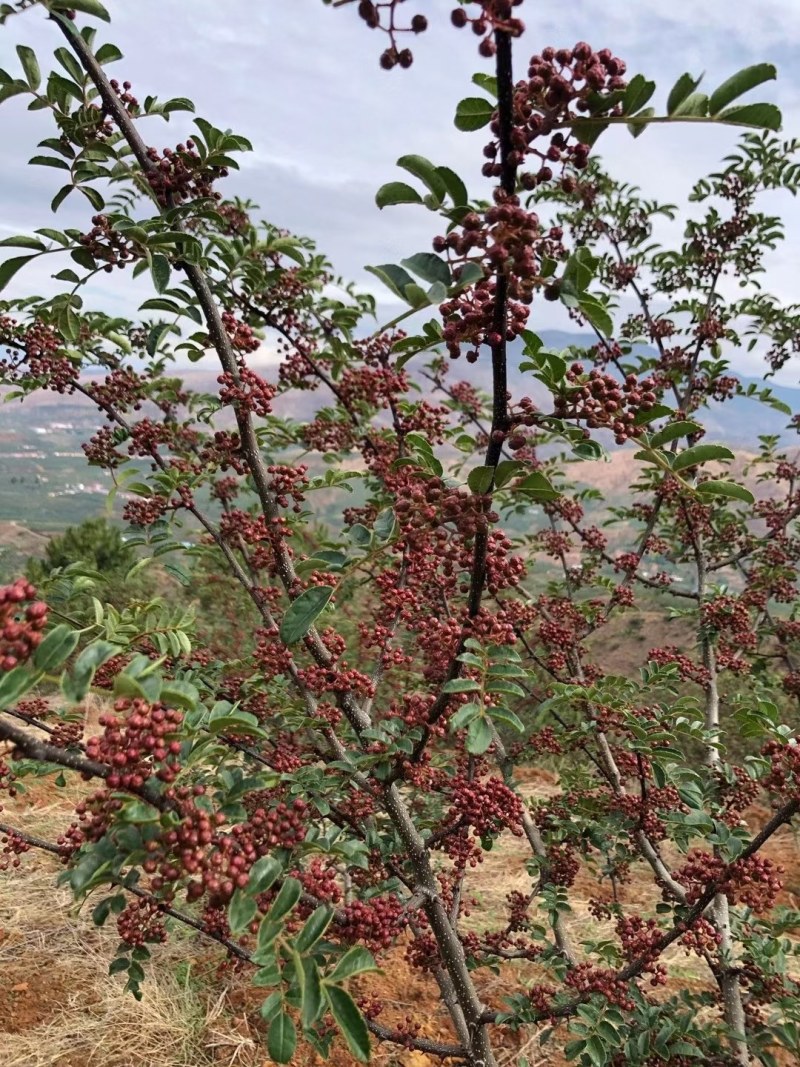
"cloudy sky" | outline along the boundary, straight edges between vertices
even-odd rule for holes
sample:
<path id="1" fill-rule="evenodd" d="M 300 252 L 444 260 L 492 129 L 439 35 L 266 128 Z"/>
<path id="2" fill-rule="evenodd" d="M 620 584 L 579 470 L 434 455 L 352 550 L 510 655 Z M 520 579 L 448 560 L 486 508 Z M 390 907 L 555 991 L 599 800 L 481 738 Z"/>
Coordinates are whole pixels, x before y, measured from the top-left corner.
<path id="1" fill-rule="evenodd" d="M 436 216 L 417 206 L 376 210 L 373 197 L 381 183 L 403 175 L 394 167 L 397 156 L 414 151 L 459 171 L 476 194 L 483 193 L 479 172 L 484 133 L 462 134 L 451 122 L 457 100 L 472 93 L 470 75 L 491 65 L 478 56 L 473 35 L 449 27 L 450 0 L 407 0 L 407 10 L 427 14 L 432 28 L 414 41 L 415 61 L 411 71 L 382 72 L 377 64 L 383 36 L 365 29 L 352 6 L 336 11 L 314 0 L 106 0 L 113 25 L 100 25 L 98 40 L 113 40 L 126 56 L 112 68 L 115 77 L 132 80 L 135 95 L 190 96 L 200 116 L 249 137 L 255 150 L 242 158 L 242 170 L 226 183 L 226 194 L 253 198 L 272 222 L 314 238 L 340 272 L 381 296 L 381 312 L 388 318 L 397 311 L 363 266 L 391 262 L 427 248 L 438 229 Z M 784 111 L 784 136 L 800 136 L 800 3 L 796 0 L 668 0 L 527 0 L 521 9 L 528 31 L 516 51 L 520 71 L 528 55 L 547 45 L 570 46 L 580 38 L 625 58 L 630 73 L 641 72 L 657 81 L 657 107 L 681 72 L 705 73 L 709 91 L 740 67 L 767 60 L 777 64 L 780 79 L 758 89 L 752 99 L 773 99 Z M 679 203 L 695 178 L 714 166 L 736 142 L 736 130 L 680 126 L 652 128 L 634 142 L 624 129 L 611 130 L 599 143 L 614 172 L 642 186 L 649 195 Z M 53 224 L 47 205 L 60 184 L 58 171 L 25 165 L 39 139 L 52 133 L 43 113 L 28 114 L 20 97 L 0 107 L 0 236 Z M 787 301 L 796 301 L 800 268 L 800 207 L 788 195 L 775 197 L 774 209 L 785 218 L 789 240 L 770 262 L 767 286 Z M 56 29 L 35 10 L 0 29 L 0 66 L 17 74 L 16 42 L 36 47 L 43 69 L 60 39 Z M 86 301 L 127 314 L 135 307 L 130 283 L 120 271 L 86 292 Z M 190 116 L 179 114 L 168 125 L 150 119 L 145 138 L 160 147 L 174 144 L 189 133 Z M 562 309 L 541 303 L 535 309 L 533 328 L 569 327 Z M 10 291 L 49 290 L 50 264 L 37 265 Z M 57 224 L 86 226 L 90 208 L 72 197 L 59 212 Z M 756 371 L 755 363 L 739 362 L 741 371 Z M 786 371 L 784 382 L 797 381 L 797 372 Z"/>

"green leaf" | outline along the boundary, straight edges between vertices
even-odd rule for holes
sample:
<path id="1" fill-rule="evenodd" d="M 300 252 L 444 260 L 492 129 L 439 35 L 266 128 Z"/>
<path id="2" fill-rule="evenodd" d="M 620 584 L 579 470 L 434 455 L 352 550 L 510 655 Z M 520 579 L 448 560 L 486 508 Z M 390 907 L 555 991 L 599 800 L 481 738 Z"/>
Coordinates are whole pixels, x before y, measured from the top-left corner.
<path id="1" fill-rule="evenodd" d="M 495 109 L 492 103 L 483 98 L 465 98 L 458 103 L 455 118 L 455 125 L 459 130 L 467 132 L 478 130 L 487 125 L 491 120 Z"/>
<path id="2" fill-rule="evenodd" d="M 503 707 L 492 707 L 488 709 L 488 713 L 493 721 L 502 723 L 510 727 L 519 733 L 524 733 L 525 729 L 524 725 L 520 718 L 512 711 Z"/>
<path id="3" fill-rule="evenodd" d="M 14 96 L 19 95 L 28 91 L 25 82 L 20 80 L 5 84 L 0 87 L 0 103 Z"/>
<path id="4" fill-rule="evenodd" d="M 526 695 L 524 690 L 517 684 L 508 680 L 492 681 L 490 680 L 486 687 L 486 691 L 491 694 L 499 694 L 511 696 L 523 697 Z"/>
<path id="5" fill-rule="evenodd" d="M 359 974 L 378 970 L 375 962 L 370 952 L 361 946 L 354 946 L 342 956 L 329 976 L 329 980 L 333 982 L 340 982 Z"/>
<path id="6" fill-rule="evenodd" d="M 275 1016 L 270 1025 L 268 1033 L 267 1046 L 269 1054 L 274 1062 L 282 1064 L 289 1063 L 293 1057 L 297 1042 L 297 1036 L 294 1023 L 289 1015 L 283 1009 Z"/>
<path id="7" fill-rule="evenodd" d="M 684 73 L 678 79 L 673 87 L 670 91 L 667 102 L 667 111 L 668 115 L 672 115 L 677 107 L 685 101 L 689 95 L 695 91 L 702 80 L 703 74 L 696 78 L 688 73 Z"/>
<path id="8" fill-rule="evenodd" d="M 641 135 L 647 127 L 649 121 L 655 114 L 655 108 L 646 108 L 640 112 L 628 122 L 627 127 L 630 134 L 635 138 Z"/>
<path id="9" fill-rule="evenodd" d="M 608 123 L 578 119 L 571 124 L 571 128 L 574 134 L 581 142 L 589 145 L 593 145 L 605 130 L 608 129 Z"/>
<path id="10" fill-rule="evenodd" d="M 271 856 L 265 856 L 256 861 L 250 870 L 248 884 L 246 888 L 248 894 L 255 896 L 265 892 L 270 888 L 282 871 L 282 866 L 277 859 Z"/>
<path id="11" fill-rule="evenodd" d="M 482 72 L 479 72 L 472 75 L 472 83 L 481 88 L 496 99 L 498 98 L 498 81 L 496 77 Z"/>
<path id="12" fill-rule="evenodd" d="M 62 187 L 56 194 L 51 202 L 51 209 L 54 214 L 66 198 L 73 190 L 76 186 L 69 184 Z"/>
<path id="13" fill-rule="evenodd" d="M 674 415 L 674 409 L 662 404 L 656 404 L 647 411 L 641 410 L 637 413 L 634 419 L 634 425 L 639 426 L 644 426 L 650 423 Z"/>
<path id="14" fill-rule="evenodd" d="M 426 281 L 433 283 L 439 282 L 448 288 L 452 281 L 449 267 L 446 262 L 434 253 L 423 252 L 414 255 L 401 261 L 401 265 Z"/>
<path id="15" fill-rule="evenodd" d="M 278 922 L 294 908 L 302 894 L 302 885 L 298 879 L 290 877 L 285 879 L 278 893 L 269 910 L 268 916 L 269 922 Z"/>
<path id="16" fill-rule="evenodd" d="M 98 63 L 105 65 L 119 60 L 123 58 L 123 54 L 113 43 L 105 43 L 95 52 L 95 57 Z"/>
<path id="17" fill-rule="evenodd" d="M 231 931 L 238 935 L 247 931 L 250 924 L 257 915 L 257 906 L 255 900 L 242 889 L 236 889 L 228 906 L 228 918 Z"/>
<path id="18" fill-rule="evenodd" d="M 708 114 L 708 96 L 705 94 L 694 92 L 688 95 L 675 109 L 672 117 L 686 116 L 703 117 Z"/>
<path id="19" fill-rule="evenodd" d="M 76 342 L 80 334 L 80 321 L 73 307 L 68 304 L 63 307 L 59 312 L 56 319 L 57 328 L 64 338 L 69 341 Z"/>
<path id="20" fill-rule="evenodd" d="M 168 288 L 171 272 L 171 267 L 168 258 L 162 254 L 157 253 L 148 257 L 150 261 L 150 270 L 154 286 L 158 293 L 162 293 Z"/>
<path id="21" fill-rule="evenodd" d="M 613 333 L 613 322 L 605 307 L 598 298 L 587 293 L 582 293 L 578 299 L 578 306 L 580 311 L 596 330 L 605 337 L 610 337 Z"/>
<path id="22" fill-rule="evenodd" d="M 469 201 L 467 189 L 464 183 L 458 174 L 448 167 L 441 166 L 437 168 L 437 172 L 445 186 L 448 194 L 456 207 L 466 206 Z"/>
<path id="23" fill-rule="evenodd" d="M 748 126 L 776 131 L 781 128 L 782 116 L 780 109 L 772 103 L 757 103 L 748 105 L 737 106 L 727 109 L 715 117 L 724 123 L 742 126 Z"/>
<path id="24" fill-rule="evenodd" d="M 110 22 L 110 18 L 103 4 L 96 0 L 59 0 L 52 5 L 55 10 L 73 10 L 96 17 L 106 22 Z"/>
<path id="25" fill-rule="evenodd" d="M 301 961 L 302 981 L 302 1006 L 301 1019 L 303 1028 L 308 1029 L 318 1020 L 324 1010 L 324 1001 L 319 969 L 313 958 L 306 958 Z"/>
<path id="26" fill-rule="evenodd" d="M 387 206 L 411 203 L 422 204 L 423 200 L 419 192 L 409 185 L 402 182 L 390 182 L 380 187 L 375 198 L 378 208 L 382 209 Z"/>
<path id="27" fill-rule="evenodd" d="M 396 527 L 396 521 L 395 514 L 392 508 L 384 508 L 377 516 L 373 524 L 373 532 L 380 542 L 387 542 L 392 536 Z"/>
<path id="28" fill-rule="evenodd" d="M 633 115 L 647 103 L 655 90 L 655 83 L 646 79 L 643 75 L 637 74 L 629 82 L 622 101 L 622 111 L 624 115 Z"/>
<path id="29" fill-rule="evenodd" d="M 679 471 L 711 461 L 733 460 L 734 456 L 733 452 L 725 446 L 712 444 L 698 444 L 683 451 L 677 455 L 672 465 L 673 471 Z"/>
<path id="30" fill-rule="evenodd" d="M 447 187 L 434 164 L 424 157 L 414 154 L 401 156 L 397 161 L 397 165 L 421 180 L 437 200 L 441 203 L 447 195 Z"/>
<path id="31" fill-rule="evenodd" d="M 19 270 L 37 256 L 37 255 L 16 257 L 6 260 L 0 266 L 0 291 L 4 290 L 8 284 Z"/>
<path id="32" fill-rule="evenodd" d="M 467 262 L 456 268 L 457 279 L 455 283 L 459 288 L 474 284 L 482 280 L 485 276 L 484 270 L 479 264 L 471 262 Z"/>
<path id="33" fill-rule="evenodd" d="M 473 755 L 480 755 L 486 752 L 492 742 L 492 732 L 490 723 L 488 719 L 481 717 L 473 720 L 470 724 L 467 733 L 466 747 L 468 752 Z"/>
<path id="34" fill-rule="evenodd" d="M 741 500 L 749 504 L 753 504 L 755 499 L 752 493 L 745 487 L 733 482 L 725 480 L 716 480 L 713 479 L 701 482 L 696 486 L 697 492 L 707 495 L 718 495 Z"/>
<path id="35" fill-rule="evenodd" d="M 6 238 L 0 241 L 0 247 L 18 247 L 32 249 L 41 252 L 47 251 L 44 243 L 37 238 L 22 235 Z"/>
<path id="36" fill-rule="evenodd" d="M 661 429 L 650 438 L 650 445 L 654 448 L 659 448 L 675 439 L 692 435 L 703 429 L 700 425 L 694 422 L 681 420 L 676 422 L 671 423 Z"/>
<path id="37" fill-rule="evenodd" d="M 18 57 L 20 59 L 27 83 L 31 90 L 35 92 L 39 87 L 41 83 L 41 74 L 38 62 L 34 51 L 30 47 L 23 45 L 17 45 L 16 49 Z"/>
<path id="38" fill-rule="evenodd" d="M 153 356 L 158 349 L 165 335 L 171 331 L 171 327 L 169 323 L 160 322 L 155 324 L 150 330 L 146 342 L 146 348 L 147 354 Z"/>
<path id="39" fill-rule="evenodd" d="M 399 266 L 392 264 L 384 264 L 382 265 L 364 267 L 367 271 L 375 275 L 396 295 L 401 299 L 408 302 L 406 295 L 406 288 L 415 284 L 411 276 Z"/>
<path id="40" fill-rule="evenodd" d="M 467 480 L 469 488 L 476 494 L 483 494 L 488 493 L 492 485 L 496 468 L 493 466 L 479 466 L 474 468 L 469 472 Z"/>
<path id="41" fill-rule="evenodd" d="M 760 63 L 740 70 L 729 78 L 712 93 L 709 102 L 709 111 L 711 115 L 716 115 L 735 99 L 759 85 L 767 81 L 776 79 L 777 71 L 774 65 L 767 63 Z"/>
<path id="42" fill-rule="evenodd" d="M 539 500 L 553 500 L 558 498 L 560 494 L 553 486 L 546 476 L 539 472 L 531 472 L 519 485 L 515 487 L 517 491 L 522 491 L 529 495 L 534 499 Z"/>
<path id="43" fill-rule="evenodd" d="M 333 909 L 326 905 L 321 905 L 310 915 L 299 934 L 294 938 L 294 945 L 298 952 L 305 953 L 323 936 L 333 918 Z"/>
<path id="44" fill-rule="evenodd" d="M 273 921 L 266 915 L 259 924 L 256 951 L 253 955 L 254 961 L 260 965 L 268 964 L 275 959 L 274 942 L 284 929 L 282 923 Z"/>
<path id="45" fill-rule="evenodd" d="M 23 694 L 36 685 L 41 676 L 39 673 L 33 673 L 23 665 L 19 665 L 11 670 L 0 675 L 0 708 L 5 708 L 16 702 Z"/>
<path id="46" fill-rule="evenodd" d="M 328 604 L 334 592 L 334 588 L 330 586 L 314 586 L 301 593 L 292 603 L 284 615 L 279 632 L 280 640 L 287 646 L 295 643 L 306 635 L 316 619 Z"/>
<path id="47" fill-rule="evenodd" d="M 452 733 L 469 725 L 475 718 L 481 714 L 482 708 L 480 704 L 473 702 L 460 706 L 460 708 L 450 717 L 449 727 Z"/>
<path id="48" fill-rule="evenodd" d="M 70 656 L 77 646 L 80 636 L 78 632 L 64 624 L 60 624 L 47 634 L 34 653 L 33 663 L 36 668 L 45 672 L 49 672 L 59 667 Z"/>
<path id="49" fill-rule="evenodd" d="M 83 700 L 88 692 L 96 670 L 100 666 L 121 650 L 120 646 L 103 640 L 98 640 L 90 644 L 80 653 L 75 662 L 70 673 L 62 677 L 61 685 L 62 691 L 67 699 L 77 703 Z"/>
<path id="50" fill-rule="evenodd" d="M 343 989 L 337 986 L 325 985 L 325 991 L 332 1015 L 344 1037 L 350 1051 L 355 1058 L 361 1062 L 368 1062 L 370 1057 L 370 1044 L 368 1031 L 364 1020 L 351 996 Z"/>
<path id="51" fill-rule="evenodd" d="M 579 293 L 583 293 L 587 288 L 595 274 L 599 262 L 586 246 L 580 246 L 569 258 L 564 268 L 563 281 L 570 282 Z"/>
<path id="52" fill-rule="evenodd" d="M 38 165 L 52 167 L 50 168 L 65 170 L 69 172 L 70 167 L 66 160 L 57 157 L 37 155 L 33 157 L 28 161 L 28 165 Z"/>
<path id="53" fill-rule="evenodd" d="M 473 679 L 463 678 L 455 678 L 446 682 L 442 688 L 442 693 L 462 693 L 480 691 L 480 683 Z"/>

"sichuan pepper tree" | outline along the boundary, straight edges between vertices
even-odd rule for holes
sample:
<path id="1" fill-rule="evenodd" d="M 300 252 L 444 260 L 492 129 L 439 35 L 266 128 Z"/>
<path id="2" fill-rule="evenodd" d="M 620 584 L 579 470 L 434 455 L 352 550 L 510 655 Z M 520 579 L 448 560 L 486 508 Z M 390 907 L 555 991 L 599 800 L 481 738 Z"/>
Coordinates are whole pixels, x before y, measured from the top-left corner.
<path id="1" fill-rule="evenodd" d="M 309 242 L 253 220 L 253 208 L 217 189 L 248 142 L 201 119 L 176 147 L 156 149 L 147 119 L 193 110 L 189 100 L 159 101 L 105 71 L 122 53 L 78 24 L 83 15 L 107 18 L 98 0 L 23 2 L 0 7 L 0 19 L 45 13 L 52 22 L 57 66 L 44 80 L 32 49 L 18 48 L 21 76 L 3 73 L 0 99 L 19 96 L 51 114 L 56 128 L 34 160 L 65 172 L 52 209 L 77 192 L 88 200 L 85 230 L 45 228 L 1 242 L 17 251 L 0 266 L 3 287 L 38 256 L 66 257 L 56 297 L 7 299 L 2 306 L 3 380 L 13 403 L 42 388 L 84 398 L 98 409 L 98 429 L 84 445 L 88 462 L 111 472 L 145 559 L 167 559 L 201 612 L 157 600 L 114 608 L 80 565 L 59 572 L 57 609 L 24 578 L 0 591 L 0 738 L 8 743 L 0 783 L 13 798 L 29 774 L 77 775 L 87 786 L 72 823 L 52 842 L 28 832 L 13 805 L 2 815 L 6 864 L 39 847 L 63 860 L 63 880 L 100 926 L 114 918 L 122 942 L 111 967 L 137 996 L 152 946 L 180 924 L 219 944 L 263 992 L 264 1039 L 271 1058 L 288 1063 L 300 1038 L 325 1055 L 338 1029 L 356 1060 L 367 1060 L 372 1037 L 455 1062 L 489 1066 L 518 1033 L 558 1043 L 579 1064 L 777 1063 L 773 1050 L 800 1048 L 791 911 L 778 905 L 782 873 L 763 850 L 800 809 L 800 759 L 791 728 L 797 694 L 797 463 L 770 437 L 753 461 L 759 498 L 727 470 L 734 453 L 704 438 L 703 415 L 734 395 L 781 407 L 769 389 L 746 386 L 729 370 L 732 347 L 766 341 L 769 369 L 780 367 L 798 348 L 798 313 L 763 293 L 757 276 L 781 225 L 757 207 L 762 190 L 798 187 L 797 145 L 777 139 L 778 109 L 737 99 L 775 74 L 767 63 L 739 72 L 708 96 L 687 73 L 674 84 L 663 115 L 646 106 L 655 87 L 607 49 L 527 47 L 519 2 L 477 0 L 456 6 L 450 21 L 474 33 L 494 72 L 475 75 L 481 94 L 459 104 L 455 125 L 484 135 L 486 199 L 472 200 L 456 172 L 415 155 L 399 159 L 411 179 L 382 186 L 377 206 L 416 202 L 439 216 L 432 249 L 373 269 L 409 310 L 372 331 L 373 300 L 342 282 Z M 591 158 L 596 137 L 615 123 L 637 135 L 662 120 L 751 126 L 723 171 L 696 186 L 684 242 L 663 250 L 652 241 L 653 218 L 676 212 L 611 179 Z M 595 634 L 643 601 L 684 620 L 685 645 L 651 649 L 635 678 L 608 673 Z M 389 1021 L 368 975 L 394 952 L 427 975 L 448 1020 L 438 1038 L 421 1035 L 419 1021 Z M 504 917 L 471 915 L 474 870 L 502 834 L 525 842 L 524 891 L 510 891 Z M 635 451 L 641 472 L 622 510 L 571 484 L 582 462 L 623 446 Z M 427 18 L 394 1 L 357 4 L 359 18 L 387 38 L 381 66 L 406 68 Z M 86 307 L 80 289 L 99 272 L 149 276 L 155 291 L 131 321 Z M 537 300 L 558 300 L 594 339 L 566 353 L 549 352 L 532 330 Z M 558 759 L 560 788 L 534 801 L 521 793 L 516 769 Z M 216 390 L 191 392 L 177 363 L 210 354 L 220 363 Z M 570 892 L 580 872 L 593 881 L 591 937 L 571 922 Z M 84 739 L 74 716 L 90 689 L 109 697 L 98 735 Z M 691 989 L 668 971 L 672 952 L 696 956 L 709 981 Z M 320 408 L 306 425 L 284 415 L 299 390 L 317 390 Z M 644 875 L 653 885 L 651 911 L 626 901 L 625 884 Z M 254 358 L 264 337 L 278 344 L 281 363 L 268 379 Z M 755 798 L 766 798 L 774 812 L 757 827 L 743 818 Z M 92 591 L 94 618 L 71 620 L 68 589 L 83 603 Z M 229 611 L 230 639 L 205 615 Z M 749 742 L 736 764 L 727 753 L 742 734 Z M 726 276 L 741 283 L 736 299 L 723 295 Z M 609 544 L 603 518 L 627 545 Z"/>

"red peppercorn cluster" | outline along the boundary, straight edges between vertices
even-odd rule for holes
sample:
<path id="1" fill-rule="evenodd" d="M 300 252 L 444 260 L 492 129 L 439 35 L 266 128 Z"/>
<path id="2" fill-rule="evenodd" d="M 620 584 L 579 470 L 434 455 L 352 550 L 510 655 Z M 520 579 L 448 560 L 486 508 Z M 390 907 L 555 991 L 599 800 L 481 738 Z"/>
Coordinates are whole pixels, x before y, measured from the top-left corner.
<path id="1" fill-rule="evenodd" d="M 93 228 L 79 237 L 79 242 L 94 258 L 106 264 L 104 268 L 105 272 L 111 272 L 115 266 L 123 268 L 137 256 L 132 243 L 124 234 L 114 230 L 110 220 L 106 215 L 99 214 L 92 217 Z"/>
<path id="2" fill-rule="evenodd" d="M 113 429 L 109 426 L 103 426 L 86 442 L 82 443 L 82 449 L 89 463 L 110 470 L 114 470 L 122 464 L 125 458 L 117 449 L 118 440 Z"/>
<path id="3" fill-rule="evenodd" d="M 132 83 L 126 79 L 121 86 L 117 79 L 110 79 L 109 83 L 111 88 L 118 96 L 120 100 L 124 105 L 129 114 L 133 114 L 137 111 L 139 106 L 138 101 L 131 93 Z"/>
<path id="4" fill-rule="evenodd" d="M 707 668 L 694 662 L 691 658 L 682 653 L 677 646 L 666 646 L 650 649 L 647 659 L 661 665 L 676 665 L 679 673 L 682 678 L 691 680 L 702 686 L 707 686 L 710 676 Z"/>
<path id="5" fill-rule="evenodd" d="M 0 671 L 10 671 L 30 657 L 41 642 L 48 619 L 48 607 L 44 602 L 36 601 L 37 590 L 27 579 L 19 578 L 12 585 L 0 587 Z"/>
<path id="6" fill-rule="evenodd" d="M 39 386 L 62 394 L 71 393 L 78 378 L 78 368 L 63 350 L 63 339 L 51 326 L 39 320 L 34 321 L 24 328 L 10 317 L 0 317 L 0 344 L 7 345 L 14 353 L 11 359 L 3 358 L 0 362 L 0 370 L 3 374 L 5 383 L 22 382 L 37 378 Z"/>
<path id="7" fill-rule="evenodd" d="M 519 174 L 523 188 L 532 189 L 553 179 L 552 163 L 581 170 L 587 165 L 590 147 L 583 143 L 569 144 L 568 135 L 557 128 L 573 120 L 575 112 L 584 113 L 589 111 L 589 98 L 611 93 L 626 86 L 623 76 L 627 65 L 606 49 L 596 52 L 586 42 L 578 42 L 573 49 L 548 47 L 530 59 L 527 79 L 517 83 L 514 92 L 514 127 L 512 133 L 512 151 L 508 162 L 515 167 L 522 165 L 528 156 L 537 157 L 537 170 Z M 490 127 L 496 139 L 486 146 L 485 153 L 489 161 L 484 167 L 484 175 L 499 178 L 503 165 L 496 159 L 500 152 L 498 139 L 500 132 L 499 119 L 496 114 Z M 540 137 L 550 137 L 549 146 L 544 150 L 532 146 Z"/>
<path id="8" fill-rule="evenodd" d="M 495 777 L 470 780 L 466 775 L 462 774 L 454 778 L 449 786 L 452 800 L 452 807 L 447 821 L 458 821 L 474 830 L 475 835 L 480 838 L 508 829 L 516 836 L 521 836 L 522 802 L 515 792 L 500 779 Z"/>
<path id="9" fill-rule="evenodd" d="M 221 199 L 221 193 L 213 191 L 213 184 L 217 179 L 227 177 L 228 167 L 209 166 L 201 158 L 196 149 L 194 139 L 188 138 L 185 144 L 178 144 L 175 149 L 165 148 L 161 154 L 154 146 L 147 149 L 147 156 L 151 165 L 145 172 L 146 179 L 161 206 L 166 207 L 193 200 L 206 198 Z"/>
<path id="10" fill-rule="evenodd" d="M 396 896 L 388 895 L 362 900 L 356 899 L 346 905 L 343 910 L 343 915 L 338 925 L 343 938 L 348 941 L 363 943 L 369 950 L 376 951 L 388 948 L 396 939 L 406 925 L 408 920 L 403 911 L 403 906 Z"/>
<path id="11" fill-rule="evenodd" d="M 136 527 L 146 527 L 154 524 L 162 518 L 169 509 L 169 501 L 164 497 L 156 495 L 150 497 L 133 499 L 126 502 L 122 514 L 123 519 L 130 525 Z"/>
<path id="12" fill-rule="evenodd" d="M 104 729 L 102 735 L 90 738 L 86 744 L 87 757 L 109 765 L 113 769 L 107 780 L 110 789 L 140 789 L 158 766 L 156 776 L 165 783 L 173 781 L 179 769 L 180 742 L 174 736 L 183 721 L 182 713 L 158 703 L 150 704 L 141 698 L 121 698 L 114 703 L 114 714 L 101 715 L 99 722 Z"/>
<path id="13" fill-rule="evenodd" d="M 414 543 L 417 539 L 416 531 L 420 531 L 420 539 L 424 540 L 424 533 L 439 526 L 452 524 L 462 538 L 473 538 L 478 530 L 484 530 L 499 517 L 497 513 L 487 509 L 492 499 L 488 495 L 470 493 L 457 487 L 447 486 L 439 477 L 427 478 L 401 473 L 400 477 L 393 480 L 392 489 L 395 496 L 394 511 L 405 535 Z M 411 468 L 405 467 L 400 472 L 409 472 Z"/>
<path id="14" fill-rule="evenodd" d="M 569 969 L 564 979 L 565 985 L 583 995 L 600 994 L 611 1004 L 615 1005 L 624 1011 L 633 1011 L 635 1006 L 626 983 L 618 979 L 614 970 L 597 966 L 588 962 L 582 962 Z"/>
<path id="15" fill-rule="evenodd" d="M 17 790 L 14 784 L 17 779 L 17 776 L 5 760 L 0 757 L 0 792 L 6 792 L 11 799 L 15 798 L 17 794 Z M 2 810 L 2 805 L 0 805 L 0 810 Z"/>
<path id="16" fill-rule="evenodd" d="M 370 29 L 384 31 L 391 42 L 381 55 L 380 64 L 383 69 L 390 70 L 397 66 L 407 69 L 413 62 L 413 52 L 408 48 L 401 48 L 399 38 L 401 34 L 420 34 L 428 28 L 428 18 L 422 14 L 414 14 L 405 26 L 399 23 L 397 9 L 404 0 L 358 0 L 358 15 Z M 493 35 L 495 31 L 503 31 L 514 37 L 520 36 L 525 28 L 521 20 L 513 16 L 513 9 L 521 4 L 523 0 L 470 0 L 471 4 L 478 6 L 479 10 L 472 14 L 463 6 L 452 10 L 450 22 L 458 29 L 470 25 L 474 34 L 480 38 L 479 51 L 482 56 L 491 57 L 495 50 Z"/>
<path id="17" fill-rule="evenodd" d="M 684 932 L 681 938 L 681 946 L 687 954 L 692 953 L 702 956 L 707 953 L 714 953 L 721 943 L 722 936 L 707 919 L 700 917 L 694 921 L 691 927 Z"/>
<path id="18" fill-rule="evenodd" d="M 221 318 L 233 348 L 246 353 L 251 353 L 257 350 L 260 343 L 251 326 L 241 321 L 230 311 L 222 311 Z M 241 370 L 246 369 L 241 366 Z"/>
<path id="19" fill-rule="evenodd" d="M 292 509 L 295 513 L 300 513 L 302 509 L 301 505 L 305 499 L 304 492 L 308 485 L 307 473 L 308 469 L 307 465 L 301 464 L 296 466 L 280 465 L 269 465 L 266 472 L 270 475 L 270 487 L 275 495 L 275 501 L 280 507 L 287 508 L 291 505 Z"/>
<path id="20" fill-rule="evenodd" d="M 770 760 L 770 770 L 763 780 L 763 787 L 775 797 L 775 806 L 800 796 L 800 743 L 794 738 L 786 742 L 771 740 L 762 747 L 762 754 Z"/>
<path id="21" fill-rule="evenodd" d="M 700 849 L 692 849 L 687 855 L 686 862 L 674 873 L 674 877 L 685 886 L 689 902 L 693 903 L 700 898 L 707 886 L 712 884 L 727 896 L 731 903 L 742 903 L 757 913 L 768 911 L 774 906 L 778 895 L 783 887 L 782 876 L 785 870 L 767 857 L 755 855 L 726 864 L 724 860 Z"/>
<path id="22" fill-rule="evenodd" d="M 337 872 L 335 867 L 331 862 L 319 857 L 313 857 L 306 867 L 294 870 L 290 873 L 302 883 L 305 891 L 317 900 L 337 905 L 343 896 L 339 885 Z"/>
<path id="23" fill-rule="evenodd" d="M 513 9 L 521 4 L 523 0 L 471 0 L 480 5 L 480 10 L 472 16 L 465 7 L 455 8 L 451 13 L 451 24 L 457 28 L 465 28 L 468 24 L 475 36 L 480 37 L 479 52 L 484 58 L 490 58 L 495 54 L 496 48 L 493 36 L 498 29 L 512 37 L 519 37 L 524 31 L 524 23 L 513 15 Z"/>
<path id="24" fill-rule="evenodd" d="M 260 794 L 256 794 L 251 802 L 249 798 L 245 807 L 254 808 L 247 824 L 232 828 L 234 837 L 240 838 L 246 835 L 250 838 L 254 846 L 263 854 L 277 847 L 293 848 L 305 840 L 307 829 L 308 803 L 301 798 L 296 798 L 290 805 L 281 800 L 275 807 L 256 806 Z"/>
<path id="25" fill-rule="evenodd" d="M 163 943 L 167 937 L 163 913 L 155 902 L 142 899 L 137 899 L 129 903 L 117 917 L 117 931 L 122 941 L 129 947 L 139 947 L 149 943 Z"/>
<path id="26" fill-rule="evenodd" d="M 5 871 L 11 868 L 19 868 L 21 863 L 20 857 L 31 849 L 31 845 L 26 841 L 15 831 L 10 830 L 0 837 L 1 848 L 0 853 L 0 871 Z M 2 763 L 0 763 L 0 787 L 2 776 Z"/>
<path id="27" fill-rule="evenodd" d="M 622 383 L 594 367 L 586 376 L 581 364 L 575 363 L 568 369 L 565 380 L 572 386 L 554 398 L 554 411 L 558 417 L 585 422 L 588 428 L 608 428 L 613 432 L 616 444 L 624 444 L 627 440 L 642 435 L 644 428 L 636 425 L 636 417 L 639 413 L 651 411 L 657 400 L 651 379 L 644 379 L 640 382 L 634 374 L 629 374 Z"/>
<path id="28" fill-rule="evenodd" d="M 238 382 L 227 372 L 219 375 L 217 380 L 220 385 L 219 397 L 223 404 L 230 404 L 244 413 L 249 413 L 258 417 L 265 417 L 271 413 L 276 389 L 248 367 L 241 367 L 238 374 Z"/>
<path id="29" fill-rule="evenodd" d="M 567 887 L 572 886 L 580 869 L 580 864 L 575 849 L 565 842 L 551 844 L 547 849 L 546 864 L 546 873 L 547 881 L 552 884 Z"/>

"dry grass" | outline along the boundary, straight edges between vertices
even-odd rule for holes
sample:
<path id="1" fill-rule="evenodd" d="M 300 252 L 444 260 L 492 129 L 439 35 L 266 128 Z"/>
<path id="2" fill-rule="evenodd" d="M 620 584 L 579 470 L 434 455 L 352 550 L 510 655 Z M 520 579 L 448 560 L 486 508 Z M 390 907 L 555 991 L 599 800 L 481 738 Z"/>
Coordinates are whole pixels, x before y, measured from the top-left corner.
<path id="1" fill-rule="evenodd" d="M 53 889 L 57 866 L 49 857 L 27 856 L 20 871 L 0 879 L 0 998 L 3 1035 L 0 1061 L 7 1067 L 200 1067 L 221 1064 L 261 1067 L 265 1060 L 260 1041 L 244 1019 L 237 1019 L 228 1009 L 226 991 L 212 998 L 203 979 L 195 974 L 197 945 L 179 937 L 156 951 L 142 988 L 142 1001 L 120 993 L 125 979 L 107 974 L 118 940 L 112 922 L 109 929 L 97 930 L 86 913 L 78 914 L 67 892 Z M 47 813 L 37 812 L 39 824 Z"/>

